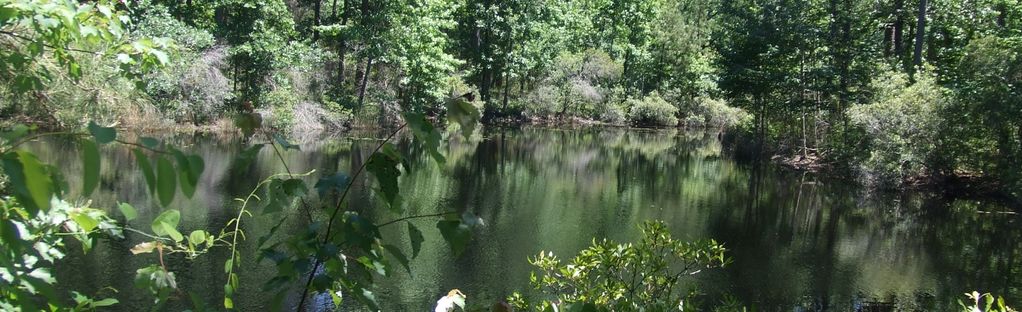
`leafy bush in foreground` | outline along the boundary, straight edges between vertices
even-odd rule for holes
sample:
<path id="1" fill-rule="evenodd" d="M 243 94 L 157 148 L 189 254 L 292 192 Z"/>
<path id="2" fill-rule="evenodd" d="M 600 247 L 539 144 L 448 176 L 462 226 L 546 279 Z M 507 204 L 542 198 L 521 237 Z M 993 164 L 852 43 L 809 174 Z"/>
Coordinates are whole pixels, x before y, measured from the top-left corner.
<path id="1" fill-rule="evenodd" d="M 959 299 L 959 304 L 962 308 L 961 312 L 977 312 L 981 311 L 992 312 L 1015 312 L 1017 311 L 1006 305 L 1004 300 L 1001 296 L 996 298 L 992 295 L 988 293 L 981 294 L 978 292 L 974 291 L 971 293 L 965 293 L 971 301 L 971 305 L 967 305 L 960 300 Z"/>
<path id="2" fill-rule="evenodd" d="M 551 253 L 542 252 L 529 261 L 540 270 L 538 275 L 534 272 L 531 278 L 532 285 L 549 298 L 533 306 L 519 294 L 513 295 L 508 301 L 519 310 L 526 310 L 533 307 L 537 310 L 545 310 L 553 305 L 570 304 L 583 304 L 617 311 L 641 308 L 654 311 L 671 310 L 683 305 L 688 294 L 677 285 L 683 277 L 690 276 L 704 269 L 719 268 L 729 264 L 731 260 L 725 256 L 725 247 L 712 239 L 693 242 L 684 242 L 672 238 L 664 221 L 649 221 L 642 226 L 643 238 L 637 243 L 619 244 L 608 240 L 596 241 L 588 248 L 582 251 L 568 263 L 564 263 Z"/>

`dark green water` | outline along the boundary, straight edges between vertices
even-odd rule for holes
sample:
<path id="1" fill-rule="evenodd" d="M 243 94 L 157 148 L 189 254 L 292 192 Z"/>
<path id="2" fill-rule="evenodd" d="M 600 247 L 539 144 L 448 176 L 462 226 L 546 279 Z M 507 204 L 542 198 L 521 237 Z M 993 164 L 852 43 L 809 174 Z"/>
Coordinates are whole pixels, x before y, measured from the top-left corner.
<path id="1" fill-rule="evenodd" d="M 1007 209 L 993 200 L 957 200 L 921 193 L 871 195 L 852 185 L 785 170 L 770 164 L 756 165 L 732 160 L 723 152 L 715 134 L 611 129 L 561 130 L 530 129 L 488 130 L 479 141 L 450 143 L 446 164 L 441 168 L 402 139 L 400 145 L 413 164 L 402 176 L 401 185 L 409 214 L 424 214 L 452 210 L 469 211 L 483 218 L 487 225 L 476 232 L 466 253 L 455 259 L 429 219 L 415 222 L 427 237 L 420 256 L 411 262 L 412 275 L 397 269 L 391 277 L 379 279 L 377 295 L 387 311 L 431 311 L 434 301 L 453 287 L 467 293 L 470 304 L 488 305 L 516 290 L 527 290 L 530 268 L 525 258 L 547 250 L 566 258 L 588 245 L 595 236 L 627 241 L 637 235 L 636 225 L 651 218 L 667 221 L 677 238 L 714 238 L 725 243 L 735 261 L 726 269 L 701 273 L 688 284 L 701 288 L 709 305 L 727 293 L 764 311 L 852 311 L 869 301 L 891 302 L 905 311 L 951 311 L 964 292 L 974 290 L 1002 294 L 1017 305 L 1021 302 L 1022 230 L 1017 216 L 979 213 Z M 244 195 L 262 178 L 285 169 L 267 148 L 249 172 L 230 172 L 232 161 L 245 144 L 241 139 L 175 138 L 174 142 L 205 158 L 206 170 L 193 200 L 178 196 L 173 206 L 183 211 L 182 233 L 201 228 L 216 231 L 237 213 L 232 198 Z M 134 256 L 127 250 L 144 238 L 130 235 L 124 241 L 104 241 L 88 256 L 75 249 L 57 269 L 61 284 L 91 294 L 109 285 L 119 290 L 120 310 L 131 311 L 149 308 L 147 297 L 131 285 L 135 270 L 157 261 L 154 254 Z M 144 229 L 161 210 L 145 191 L 145 183 L 127 149 L 109 147 L 104 150 L 102 191 L 94 195 L 94 206 L 111 207 L 117 200 L 134 204 L 141 216 L 130 225 Z M 377 141 L 339 137 L 307 139 L 298 151 L 287 151 L 284 155 L 292 171 L 347 172 L 361 164 Z M 181 289 L 199 294 L 215 307 L 221 302 L 225 251 L 216 251 L 192 261 L 172 255 L 166 263 L 176 274 Z M 262 311 L 269 296 L 260 293 L 261 284 L 276 272 L 268 263 L 254 263 L 255 234 L 242 245 L 241 291 L 235 300 L 243 311 Z M 72 144 L 55 139 L 31 146 L 43 159 L 64 167 L 70 185 L 77 185 L 80 166 Z M 397 218 L 371 202 L 365 180 L 359 180 L 352 204 L 382 220 Z M 242 228 L 248 233 L 264 233 L 278 220 L 258 216 L 244 221 Z M 387 240 L 410 251 L 403 227 L 386 227 L 382 233 Z M 286 228 L 293 230 L 305 228 L 302 218 L 290 218 Z M 171 303 L 171 310 L 180 310 L 186 300 L 180 298 Z"/>

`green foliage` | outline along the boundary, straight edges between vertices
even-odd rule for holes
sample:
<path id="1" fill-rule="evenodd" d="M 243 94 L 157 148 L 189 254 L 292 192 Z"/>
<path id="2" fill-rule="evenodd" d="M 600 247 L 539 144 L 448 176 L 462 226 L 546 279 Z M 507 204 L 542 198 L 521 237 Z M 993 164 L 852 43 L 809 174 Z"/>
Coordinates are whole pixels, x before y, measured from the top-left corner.
<path id="1" fill-rule="evenodd" d="M 723 100 L 700 96 L 686 104 L 679 105 L 680 115 L 684 116 L 682 123 L 685 127 L 700 128 L 713 128 L 724 129 L 731 128 L 743 123 L 747 123 L 751 121 L 751 116 L 742 109 L 730 106 Z"/>
<path id="2" fill-rule="evenodd" d="M 971 293 L 964 294 L 969 298 L 970 302 L 969 306 L 960 300 L 958 302 L 963 312 L 973 312 L 977 311 L 996 312 L 1014 312 L 1015 310 L 1007 306 L 1003 298 L 999 297 L 996 298 L 992 295 L 988 293 L 981 294 L 978 292 L 974 291 Z"/>
<path id="3" fill-rule="evenodd" d="M 38 311 L 45 308 L 62 311 L 90 311 L 118 303 L 114 298 L 94 299 L 76 292 L 63 292 L 57 290 L 56 286 L 58 282 L 52 272 L 57 262 L 71 252 L 65 248 L 63 237 L 70 236 L 81 243 L 87 253 L 99 236 L 121 237 L 121 231 L 114 221 L 101 210 L 84 207 L 76 207 L 58 199 L 53 199 L 52 208 L 45 211 L 32 212 L 13 198 L 0 198 L 0 215 L 2 219 L 0 226 L 0 283 L 0 308 L 6 311 Z M 73 298 L 77 304 L 72 307 L 64 303 Z"/>
<path id="4" fill-rule="evenodd" d="M 678 114 L 678 108 L 672 105 L 655 93 L 640 99 L 630 99 L 625 102 L 629 108 L 628 119 L 632 124 L 637 126 L 668 127 L 677 126 L 679 121 L 676 115 Z"/>
<path id="5" fill-rule="evenodd" d="M 596 241 L 588 248 L 582 251 L 568 263 L 564 263 L 551 253 L 542 252 L 530 261 L 540 272 L 531 276 L 532 285 L 542 291 L 548 298 L 536 306 L 535 310 L 542 310 L 552 304 L 592 304 L 594 308 L 608 309 L 613 311 L 646 309 L 650 310 L 671 310 L 679 306 L 688 294 L 681 289 L 679 283 L 684 278 L 705 269 L 720 268 L 731 262 L 725 255 L 726 248 L 712 240 L 685 242 L 672 238 L 663 221 L 646 222 L 641 228 L 643 236 L 638 243 L 619 244 L 606 240 Z M 510 300 L 519 310 L 532 308 L 527 301 L 518 296 L 519 300 Z"/>
<path id="6" fill-rule="evenodd" d="M 918 73 L 915 83 L 910 84 L 907 75 L 895 72 L 889 72 L 873 83 L 876 89 L 875 102 L 852 107 L 848 114 L 852 123 L 865 129 L 870 143 L 870 156 L 862 162 L 863 170 L 870 180 L 882 186 L 899 186 L 909 178 L 937 172 L 935 160 L 941 138 L 942 121 L 939 113 L 947 104 L 947 90 L 936 85 L 935 80 L 924 73 Z"/>
<path id="7" fill-rule="evenodd" d="M 1022 113 L 1022 50 L 1022 36 L 1007 38 L 987 37 L 976 39 L 966 46 L 964 54 L 960 60 L 958 81 L 954 83 L 956 93 L 955 100 L 948 116 L 950 123 L 954 124 L 954 132 L 961 140 L 954 140 L 955 146 L 949 151 L 955 153 L 961 166 L 971 171 L 990 172 L 993 177 L 1002 180 L 1008 190 L 1017 190 L 1022 183 L 1022 175 L 1019 170 L 1022 166 L 1022 121 L 1018 118 Z M 1016 191 L 1009 191 L 1014 198 L 1022 195 Z"/>

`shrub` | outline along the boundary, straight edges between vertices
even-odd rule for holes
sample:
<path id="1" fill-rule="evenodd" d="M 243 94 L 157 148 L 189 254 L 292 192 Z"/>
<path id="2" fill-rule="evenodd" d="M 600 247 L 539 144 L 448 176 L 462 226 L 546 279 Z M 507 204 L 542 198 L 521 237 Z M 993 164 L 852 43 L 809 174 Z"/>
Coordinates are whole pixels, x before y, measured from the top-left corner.
<path id="1" fill-rule="evenodd" d="M 179 122 L 190 121 L 196 124 L 203 123 L 222 117 L 226 109 L 226 105 L 233 97 L 230 81 L 219 69 L 225 65 L 227 54 L 226 47 L 216 47 L 201 53 L 185 51 L 181 52 L 168 67 L 161 71 L 147 75 L 144 88 L 146 93 L 150 95 L 162 114 Z"/>
<path id="2" fill-rule="evenodd" d="M 561 104 L 561 99 L 560 92 L 556 86 L 546 84 L 541 86 L 530 92 L 525 97 L 526 104 L 524 110 L 527 117 L 534 118 L 549 118 L 559 112 Z"/>
<path id="3" fill-rule="evenodd" d="M 618 125 L 625 124 L 627 120 L 627 117 L 624 111 L 620 106 L 615 104 L 607 103 L 603 110 L 599 116 L 599 120 L 606 123 Z"/>
<path id="4" fill-rule="evenodd" d="M 630 99 L 626 101 L 626 105 L 630 107 L 628 115 L 628 119 L 633 125 L 640 126 L 676 126 L 679 121 L 676 115 L 678 112 L 678 108 L 670 104 L 662 98 L 657 93 L 652 93 L 641 100 L 635 99 Z"/>
<path id="5" fill-rule="evenodd" d="M 1006 304 L 1002 297 L 995 298 L 994 296 L 988 293 L 981 294 L 978 292 L 974 291 L 970 293 L 966 293 L 966 295 L 971 301 L 969 305 L 967 305 L 960 300 L 958 302 L 963 312 L 974 312 L 978 311 L 997 312 L 1013 312 L 1017 311 L 1006 305 Z"/>
<path id="6" fill-rule="evenodd" d="M 525 95 L 525 106 L 523 110 L 528 117 L 537 118 L 549 118 L 556 114 L 561 117 L 578 117 L 598 119 L 603 119 L 604 111 L 609 108 L 614 90 L 609 88 L 615 81 L 619 79 L 623 71 L 622 64 L 613 60 L 609 55 L 602 51 L 596 50 L 588 50 L 581 53 L 563 53 L 555 59 L 551 70 L 541 82 L 539 86 Z"/>
<path id="7" fill-rule="evenodd" d="M 295 110 L 299 102 L 289 89 L 283 88 L 268 92 L 262 96 L 260 106 L 263 108 L 259 111 L 263 116 L 264 122 L 275 128 L 282 130 L 290 130 L 295 121 Z"/>
<path id="8" fill-rule="evenodd" d="M 682 115 L 686 116 L 683 123 L 684 127 L 707 128 L 728 128 L 739 124 L 751 118 L 752 116 L 740 108 L 730 106 L 723 100 L 706 97 L 697 97 L 688 105 L 682 106 Z"/>
<path id="9" fill-rule="evenodd" d="M 851 122 L 857 126 L 863 128 L 870 142 L 870 154 L 866 160 L 861 163 L 861 170 L 867 182 L 882 187 L 897 187 L 910 178 L 927 174 L 937 150 L 938 133 L 941 123 L 938 113 L 945 104 L 945 89 L 937 85 L 933 78 L 922 72 L 917 73 L 917 81 L 911 85 L 906 74 L 890 71 L 873 82 L 873 86 L 876 90 L 875 99 L 872 103 L 851 107 L 848 113 Z"/>
<path id="10" fill-rule="evenodd" d="M 538 276 L 534 271 L 530 279 L 533 286 L 549 298 L 539 303 L 536 310 L 543 311 L 554 302 L 558 304 L 588 304 L 612 311 L 629 311 L 641 309 L 649 311 L 663 311 L 675 309 L 689 294 L 680 289 L 679 282 L 683 278 L 705 269 L 722 267 L 731 262 L 725 255 L 726 248 L 712 240 L 693 242 L 684 242 L 673 239 L 663 221 L 645 222 L 642 228 L 642 239 L 636 244 L 617 244 L 608 240 L 596 241 L 588 248 L 582 251 L 568 263 L 564 263 L 553 254 L 543 252 L 529 261 L 540 270 Z M 507 300 L 515 306 L 516 310 L 528 310 L 530 303 L 518 293 Z"/>

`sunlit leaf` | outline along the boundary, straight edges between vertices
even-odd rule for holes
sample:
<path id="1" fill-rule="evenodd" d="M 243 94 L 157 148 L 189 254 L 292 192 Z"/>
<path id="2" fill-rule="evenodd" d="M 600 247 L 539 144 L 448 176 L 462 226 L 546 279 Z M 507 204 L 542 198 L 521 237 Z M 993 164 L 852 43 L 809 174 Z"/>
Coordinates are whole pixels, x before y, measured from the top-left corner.
<path id="1" fill-rule="evenodd" d="M 83 187 L 82 196 L 88 197 L 98 185 L 101 165 L 98 147 L 95 142 L 88 140 L 82 140 L 82 157 L 83 173 L 82 177 L 83 181 Z"/>
<path id="2" fill-rule="evenodd" d="M 121 203 L 117 206 L 121 212 L 125 217 L 127 221 L 131 221 L 137 217 L 137 212 L 135 208 L 129 204 L 127 203 Z"/>
<path id="3" fill-rule="evenodd" d="M 71 217 L 75 222 L 84 232 L 90 232 L 94 229 L 99 225 L 99 221 L 89 215 L 85 213 L 78 212 L 76 213 L 72 213 Z"/>
<path id="4" fill-rule="evenodd" d="M 157 242 L 144 242 L 137 244 L 130 249 L 130 252 L 135 255 L 140 254 L 153 252 L 158 247 L 159 243 Z"/>
<path id="5" fill-rule="evenodd" d="M 159 236 L 169 236 L 168 229 L 174 230 L 176 233 L 176 228 L 180 221 L 180 211 L 173 209 L 162 212 L 152 221 L 151 228 L 154 233 Z M 176 234 L 180 236 L 180 233 Z"/>
<path id="6" fill-rule="evenodd" d="M 196 246 L 200 244 L 205 242 L 207 237 L 207 232 L 203 230 L 196 230 L 192 232 L 191 232 L 188 237 L 189 242 Z"/>

